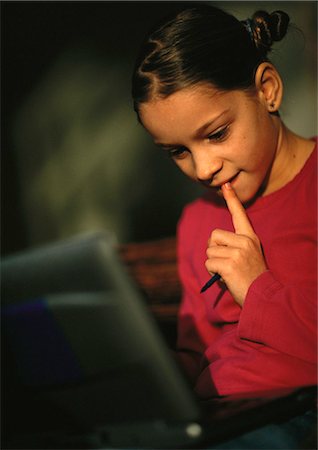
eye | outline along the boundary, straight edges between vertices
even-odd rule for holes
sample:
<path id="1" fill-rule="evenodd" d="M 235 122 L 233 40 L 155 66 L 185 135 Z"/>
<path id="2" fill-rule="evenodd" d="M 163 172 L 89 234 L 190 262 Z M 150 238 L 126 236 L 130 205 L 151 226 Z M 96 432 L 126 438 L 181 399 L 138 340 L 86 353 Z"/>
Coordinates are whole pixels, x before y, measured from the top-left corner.
<path id="1" fill-rule="evenodd" d="M 174 148 L 166 148 L 164 149 L 168 152 L 168 156 L 173 159 L 181 159 L 185 157 L 187 152 L 187 149 L 184 147 L 176 147 Z"/>
<path id="2" fill-rule="evenodd" d="M 211 134 L 207 136 L 207 138 L 209 141 L 220 142 L 224 140 L 227 136 L 229 131 L 229 126 L 227 126 L 223 128 L 214 133 Z"/>

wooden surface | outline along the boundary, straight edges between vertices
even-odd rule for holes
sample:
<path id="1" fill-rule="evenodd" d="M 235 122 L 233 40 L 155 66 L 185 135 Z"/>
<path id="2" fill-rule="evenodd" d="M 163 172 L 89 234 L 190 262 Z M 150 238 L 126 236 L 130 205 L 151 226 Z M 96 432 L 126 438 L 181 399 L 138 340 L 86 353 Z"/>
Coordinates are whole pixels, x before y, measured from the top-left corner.
<path id="1" fill-rule="evenodd" d="M 155 309 L 165 305 L 167 310 L 171 309 L 180 302 L 181 288 L 177 270 L 176 257 L 176 241 L 174 237 L 157 240 L 138 243 L 130 243 L 119 246 L 120 257 L 127 267 L 130 274 L 144 294 L 147 300 Z"/>
<path id="2" fill-rule="evenodd" d="M 177 333 L 176 328 L 177 313 L 181 297 L 181 286 L 178 275 L 176 256 L 176 241 L 175 237 L 171 237 L 150 241 L 120 245 L 118 249 L 120 258 L 126 266 L 130 275 L 146 300 L 150 310 L 153 314 L 168 344 L 171 348 L 175 347 Z"/>

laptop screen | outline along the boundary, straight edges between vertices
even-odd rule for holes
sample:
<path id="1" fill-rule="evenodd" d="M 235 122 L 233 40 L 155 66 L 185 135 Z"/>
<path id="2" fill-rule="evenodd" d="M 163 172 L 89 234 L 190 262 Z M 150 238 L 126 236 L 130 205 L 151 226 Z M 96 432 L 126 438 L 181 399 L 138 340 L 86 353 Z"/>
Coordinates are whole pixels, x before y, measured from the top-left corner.
<path id="1" fill-rule="evenodd" d="M 5 429 L 44 431 L 52 429 L 89 430 L 110 423 L 130 423 L 163 420 L 177 423 L 197 419 L 200 415 L 198 406 L 185 380 L 179 370 L 145 302 L 118 257 L 114 237 L 106 232 L 97 232 L 78 236 L 71 239 L 32 249 L 3 259 L 1 268 L 3 355 L 5 359 L 4 400 Z"/>

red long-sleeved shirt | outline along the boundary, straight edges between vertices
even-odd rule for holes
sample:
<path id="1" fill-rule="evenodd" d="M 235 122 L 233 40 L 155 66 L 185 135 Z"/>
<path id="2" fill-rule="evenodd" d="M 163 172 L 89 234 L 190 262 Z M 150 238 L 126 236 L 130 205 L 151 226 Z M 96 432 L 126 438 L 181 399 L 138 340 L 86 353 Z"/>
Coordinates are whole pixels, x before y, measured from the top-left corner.
<path id="1" fill-rule="evenodd" d="M 178 225 L 178 249 L 179 271 L 183 287 L 183 298 L 180 306 L 178 328 L 178 353 L 187 373 L 193 382 L 195 391 L 201 398 L 238 393 L 246 393 L 286 387 L 294 387 L 315 384 L 317 380 L 316 364 L 317 360 L 317 312 L 316 308 L 317 296 L 317 149 L 316 147 L 300 173 L 284 187 L 273 193 L 259 199 L 246 210 L 255 231 L 261 241 L 269 270 L 259 276 L 251 285 L 242 308 L 234 300 L 224 284 L 216 283 L 201 295 L 200 290 L 209 277 L 205 267 L 207 241 L 213 229 L 217 228 L 233 231 L 231 217 L 222 199 L 216 204 L 212 192 L 185 207 Z"/>

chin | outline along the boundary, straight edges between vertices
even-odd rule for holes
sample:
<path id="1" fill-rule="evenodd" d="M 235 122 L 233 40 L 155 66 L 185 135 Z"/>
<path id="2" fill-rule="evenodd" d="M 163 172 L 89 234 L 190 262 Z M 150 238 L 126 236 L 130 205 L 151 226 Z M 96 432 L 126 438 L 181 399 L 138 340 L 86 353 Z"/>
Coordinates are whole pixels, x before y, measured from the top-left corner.
<path id="1" fill-rule="evenodd" d="M 243 193 L 241 196 L 240 193 L 237 193 L 237 195 L 240 200 L 242 204 L 248 206 L 255 202 L 259 196 L 258 194 L 257 196 L 257 192 L 248 194 Z"/>

